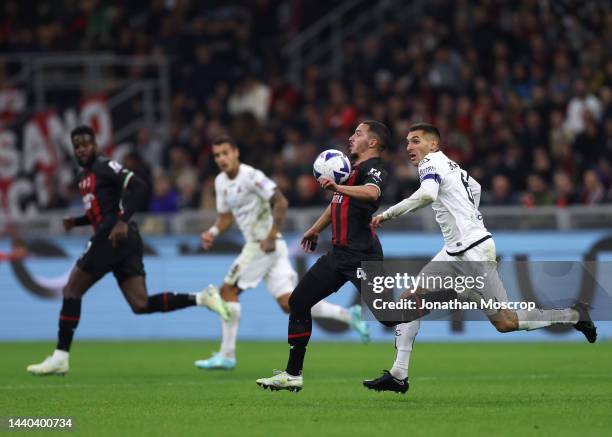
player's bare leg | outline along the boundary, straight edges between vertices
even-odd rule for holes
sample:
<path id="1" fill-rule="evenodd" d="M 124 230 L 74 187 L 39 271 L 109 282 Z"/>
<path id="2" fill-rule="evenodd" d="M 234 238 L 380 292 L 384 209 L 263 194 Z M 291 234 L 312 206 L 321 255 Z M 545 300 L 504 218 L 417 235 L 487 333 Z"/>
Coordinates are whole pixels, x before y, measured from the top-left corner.
<path id="1" fill-rule="evenodd" d="M 511 311 L 504 308 L 488 318 L 500 333 L 511 332 L 521 330 L 531 330 L 540 329 L 555 324 L 568 324 L 573 325 L 575 329 L 583 333 L 590 343 L 594 343 L 597 337 L 596 328 L 592 321 L 588 312 L 588 306 L 582 303 L 578 303 L 571 308 L 546 310 L 540 309 Z"/>
<path id="2" fill-rule="evenodd" d="M 391 371 L 383 370 L 383 374 L 377 378 L 364 380 L 363 384 L 366 388 L 377 391 L 390 391 L 398 393 L 406 393 L 409 388 L 409 377 L 408 373 L 410 358 L 414 342 L 420 326 L 420 320 L 416 320 L 411 322 L 398 324 L 395 327 L 395 343 L 396 355 Z"/>
<path id="3" fill-rule="evenodd" d="M 411 310 L 406 312 L 405 317 L 411 322 L 405 323 L 400 323 L 395 326 L 395 343 L 396 355 L 393 365 L 390 370 L 384 370 L 382 375 L 376 378 L 363 380 L 363 384 L 366 388 L 378 391 L 390 391 L 398 393 L 407 393 L 409 386 L 409 377 L 408 373 L 411 354 L 414 342 L 420 327 L 420 318 L 428 314 L 429 310 Z M 433 291 L 422 288 L 418 288 L 411 292 L 404 292 L 400 297 L 403 299 L 408 299 L 417 300 L 416 308 L 420 307 L 419 299 L 422 299 L 426 294 L 428 299 L 443 302 L 457 297 L 453 290 L 441 290 Z"/>
<path id="4" fill-rule="evenodd" d="M 291 293 L 287 293 L 280 296 L 276 299 L 277 303 L 281 309 L 285 314 L 289 314 L 290 312 L 289 299 L 291 295 Z"/>
<path id="5" fill-rule="evenodd" d="M 67 283 L 63 289 L 63 301 L 59 319 L 59 326 L 57 346 L 53 354 L 45 359 L 42 363 L 29 365 L 27 371 L 35 375 L 62 375 L 68 372 L 69 368 L 69 352 L 75 331 L 79 323 L 81 310 L 81 300 L 83 296 L 99 278 L 92 275 L 75 266 L 71 272 Z"/>
<path id="6" fill-rule="evenodd" d="M 241 306 L 239 300 L 239 295 L 243 290 L 233 284 L 224 283 L 221 287 L 220 294 L 228 309 L 229 316 L 227 320 L 222 320 L 222 340 L 220 350 L 207 359 L 199 360 L 195 362 L 196 367 L 208 370 L 232 370 L 236 365 L 236 345 L 241 313 Z"/>
<path id="7" fill-rule="evenodd" d="M 205 306 L 221 315 L 226 315 L 226 308 L 217 292 L 209 287 L 197 294 L 165 292 L 149 296 L 147 290 L 146 282 L 144 276 L 132 276 L 122 281 L 119 286 L 130 307 L 135 314 L 146 314 L 158 312 L 168 312 L 192 306 Z"/>

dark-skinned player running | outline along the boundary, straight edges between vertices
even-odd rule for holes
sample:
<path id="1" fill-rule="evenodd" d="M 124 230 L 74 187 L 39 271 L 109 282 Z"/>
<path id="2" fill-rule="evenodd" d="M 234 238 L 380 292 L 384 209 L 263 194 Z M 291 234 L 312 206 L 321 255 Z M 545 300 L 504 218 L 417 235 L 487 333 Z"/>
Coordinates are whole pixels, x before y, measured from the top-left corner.
<path id="1" fill-rule="evenodd" d="M 81 168 L 78 179 L 78 185 L 85 209 L 85 216 L 65 218 L 63 224 L 66 231 L 70 231 L 74 226 L 92 225 L 94 232 L 85 250 L 73 269 L 63 290 L 63 302 L 59 317 L 58 341 L 55 351 L 41 363 L 29 365 L 27 371 L 36 375 L 66 374 L 69 369 L 69 353 L 74 333 L 79 323 L 81 312 L 81 301 L 85 293 L 100 279 L 111 271 L 134 314 L 146 314 L 172 311 L 192 306 L 205 306 L 224 317 L 228 317 L 227 307 L 217 292 L 209 287 L 196 294 L 165 292 L 150 296 L 147 291 L 143 261 L 143 245 L 136 223 L 130 220 L 142 200 L 146 198 L 147 186 L 142 180 L 116 162 L 98 155 L 94 131 L 90 126 L 79 126 L 70 133 L 76 161 Z"/>

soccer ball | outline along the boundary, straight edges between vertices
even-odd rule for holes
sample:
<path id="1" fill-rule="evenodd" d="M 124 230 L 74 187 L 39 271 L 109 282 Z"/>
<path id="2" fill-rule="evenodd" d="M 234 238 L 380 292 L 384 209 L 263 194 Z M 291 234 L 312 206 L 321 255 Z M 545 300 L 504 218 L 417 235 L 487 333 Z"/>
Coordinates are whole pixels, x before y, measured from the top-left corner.
<path id="1" fill-rule="evenodd" d="M 348 178 L 351 172 L 351 165 L 349 160 L 345 154 L 340 151 L 334 149 L 330 149 L 324 151 L 318 155 L 313 165 L 313 173 L 317 181 L 322 175 L 333 180 L 338 184 L 345 182 Z"/>

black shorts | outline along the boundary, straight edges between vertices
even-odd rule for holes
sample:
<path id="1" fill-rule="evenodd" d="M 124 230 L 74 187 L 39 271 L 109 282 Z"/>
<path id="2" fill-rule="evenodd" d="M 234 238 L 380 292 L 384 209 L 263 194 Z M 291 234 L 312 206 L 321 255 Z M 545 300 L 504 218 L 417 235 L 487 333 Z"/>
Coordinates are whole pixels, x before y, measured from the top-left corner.
<path id="1" fill-rule="evenodd" d="M 319 258 L 316 262 L 306 273 L 297 285 L 290 298 L 291 314 L 297 317 L 307 317 L 311 309 L 315 304 L 336 292 L 349 280 L 361 293 L 361 281 L 365 280 L 362 275 L 358 275 L 357 271 L 361 266 L 361 261 L 373 260 L 377 259 L 382 260 L 382 253 L 357 256 L 341 252 L 331 251 Z M 397 322 L 380 321 L 384 326 L 395 326 Z"/>
<path id="2" fill-rule="evenodd" d="M 317 288 L 323 289 L 330 293 L 336 292 L 343 285 L 348 281 L 352 282 L 359 291 L 361 286 L 360 281 L 362 280 L 357 278 L 357 268 L 361 266 L 361 261 L 349 262 L 336 254 L 332 250 L 319 258 L 313 266 L 309 270 L 306 275 L 311 276 L 315 279 L 318 285 Z"/>
<path id="3" fill-rule="evenodd" d="M 136 276 L 145 276 L 143 260 L 143 244 L 136 224 L 132 222 L 128 224 L 128 236 L 127 240 L 123 241 L 115 248 L 112 247 L 112 243 L 108 238 L 107 233 L 98 234 L 91 238 L 85 251 L 77 262 L 77 266 L 84 271 L 98 278 L 99 278 L 112 271 L 118 283 L 122 283 L 126 279 Z"/>
<path id="4" fill-rule="evenodd" d="M 307 276 L 312 277 L 311 281 L 315 281 L 319 284 L 318 287 L 330 293 L 336 292 L 343 284 L 349 281 L 361 292 L 361 280 L 358 276 L 357 272 L 361 267 L 362 261 L 366 261 L 383 260 L 382 250 L 376 250 L 370 253 L 361 253 L 335 248 L 319 258 L 306 274 L 303 279 Z"/>

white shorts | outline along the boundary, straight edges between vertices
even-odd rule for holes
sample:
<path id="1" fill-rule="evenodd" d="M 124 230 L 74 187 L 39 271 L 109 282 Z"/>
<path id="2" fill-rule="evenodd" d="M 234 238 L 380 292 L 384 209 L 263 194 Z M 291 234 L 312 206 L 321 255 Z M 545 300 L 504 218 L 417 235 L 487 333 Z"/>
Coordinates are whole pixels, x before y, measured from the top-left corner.
<path id="1" fill-rule="evenodd" d="M 478 277 L 483 278 L 484 287 L 473 288 L 464 293 L 458 293 L 460 299 L 478 300 L 483 299 L 487 300 L 492 299 L 498 302 L 508 302 L 507 292 L 497 272 L 496 249 L 493 239 L 489 239 L 459 255 L 453 256 L 448 254 L 444 248 L 421 270 L 420 274 L 424 276 L 450 276 Z M 493 315 L 498 311 L 492 309 L 486 309 L 484 314 Z"/>
<path id="2" fill-rule="evenodd" d="M 229 284 L 234 285 L 243 290 L 256 287 L 262 279 L 264 279 L 269 293 L 276 299 L 284 294 L 291 293 L 294 289 L 297 283 L 297 274 L 293 268 L 289 260 L 287 243 L 282 239 L 276 239 L 276 250 L 270 253 L 266 253 L 261 250 L 259 242 L 252 241 L 245 244 L 240 254 L 233 263 L 224 281 Z"/>

